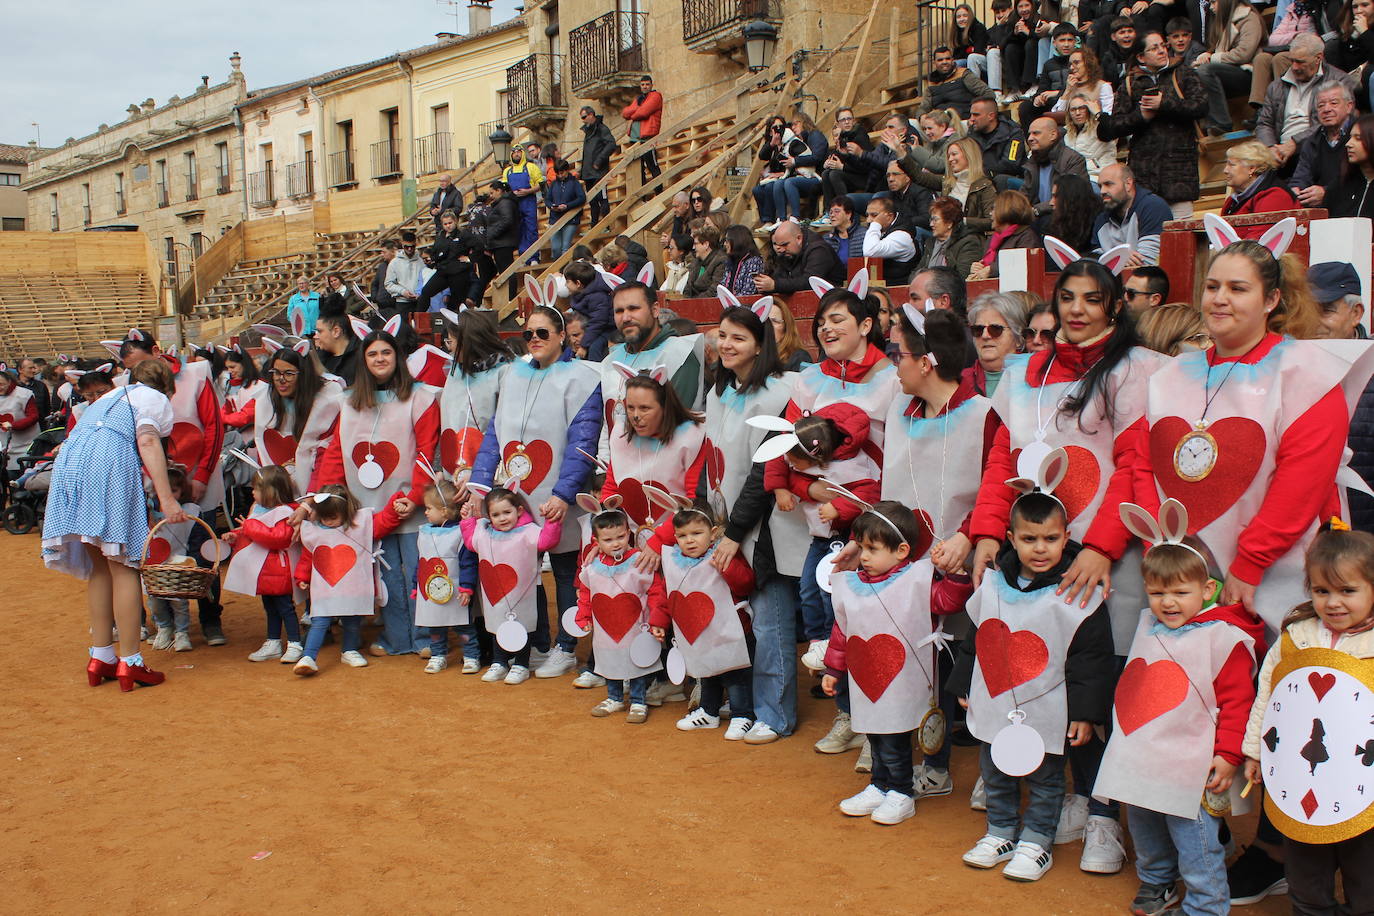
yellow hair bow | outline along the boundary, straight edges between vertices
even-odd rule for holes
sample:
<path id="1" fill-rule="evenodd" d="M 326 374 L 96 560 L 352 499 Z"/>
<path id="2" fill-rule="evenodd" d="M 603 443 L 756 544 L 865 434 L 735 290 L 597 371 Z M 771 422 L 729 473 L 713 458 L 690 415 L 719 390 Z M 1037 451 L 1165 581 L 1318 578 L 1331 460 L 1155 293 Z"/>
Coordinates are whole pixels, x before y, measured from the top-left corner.
<path id="1" fill-rule="evenodd" d="M 1350 525 L 1338 517 L 1333 516 L 1330 520 L 1329 525 L 1330 529 L 1334 531 L 1350 531 L 1351 529 Z"/>

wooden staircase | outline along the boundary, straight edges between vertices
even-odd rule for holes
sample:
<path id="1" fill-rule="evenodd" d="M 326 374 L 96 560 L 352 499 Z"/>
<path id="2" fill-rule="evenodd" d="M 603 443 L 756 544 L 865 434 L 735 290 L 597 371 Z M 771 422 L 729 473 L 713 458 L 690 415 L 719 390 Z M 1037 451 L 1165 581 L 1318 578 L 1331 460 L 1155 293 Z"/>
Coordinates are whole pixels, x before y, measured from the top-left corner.
<path id="1" fill-rule="evenodd" d="M 156 288 L 145 271 L 97 269 L 69 273 L 16 273 L 0 277 L 0 350 L 10 354 L 72 354 L 95 357 L 105 353 L 97 341 L 124 337 L 131 326 L 148 328 L 159 311 Z"/>

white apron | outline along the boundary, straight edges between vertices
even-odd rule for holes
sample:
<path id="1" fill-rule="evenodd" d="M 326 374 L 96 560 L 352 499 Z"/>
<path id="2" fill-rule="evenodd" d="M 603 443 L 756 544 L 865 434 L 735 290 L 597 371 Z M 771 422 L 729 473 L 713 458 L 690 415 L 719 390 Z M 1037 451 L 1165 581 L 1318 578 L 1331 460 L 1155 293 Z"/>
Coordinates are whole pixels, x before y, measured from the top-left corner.
<path id="1" fill-rule="evenodd" d="M 300 532 L 302 548 L 311 552 L 312 572 L 309 591 L 311 614 L 318 617 L 371 616 L 378 606 L 381 590 L 378 564 L 373 558 L 373 514 L 371 509 L 360 508 L 350 528 L 331 528 L 312 521 L 301 523 Z"/>
<path id="2" fill-rule="evenodd" d="M 944 540 L 955 534 L 973 509 L 981 482 L 983 468 L 981 463 L 987 414 L 991 408 L 991 400 L 977 394 L 945 414 L 932 418 L 903 415 L 915 398 L 900 396 L 893 401 L 886 415 L 881 495 L 884 500 L 895 500 L 925 516 L 937 541 Z"/>
<path id="3" fill-rule="evenodd" d="M 258 396 L 264 392 L 268 384 L 262 380 L 258 380 L 245 387 L 240 385 L 230 387 L 224 399 L 225 405 L 233 412 L 238 412 L 245 408 L 248 403 L 256 400 Z"/>
<path id="4" fill-rule="evenodd" d="M 865 452 L 861 451 L 851 458 L 834 461 L 824 468 L 815 468 L 803 473 L 816 479 L 823 476 L 849 489 L 853 483 L 865 480 L 879 481 L 882 473 L 877 463 Z M 807 499 L 799 501 L 799 506 L 806 521 L 809 534 L 813 537 L 828 538 L 836 535 L 834 524 L 821 519 L 819 512 L 822 504 Z"/>
<path id="5" fill-rule="evenodd" d="M 264 465 L 280 465 L 289 472 L 298 497 L 306 492 L 319 454 L 327 444 L 327 437 L 333 429 L 344 400 L 344 393 L 337 383 L 325 379 L 317 393 L 299 442 L 292 433 L 294 426 L 294 398 L 284 402 L 286 416 L 279 429 L 269 390 L 265 388 L 257 395 L 254 420 L 254 437 L 258 459 Z"/>
<path id="6" fill-rule="evenodd" d="M 174 421 L 170 437 L 169 453 L 172 460 L 190 470 L 199 466 L 203 460 L 213 462 L 213 468 L 200 504 L 203 510 L 213 511 L 222 504 L 224 493 L 223 480 L 220 470 L 222 456 L 205 456 L 206 443 L 204 427 L 199 416 L 198 404 L 202 389 L 209 387 L 213 390 L 210 374 L 211 363 L 205 361 L 182 364 L 175 376 L 175 389 L 170 398 Z"/>
<path id="7" fill-rule="evenodd" d="M 484 435 L 496 411 L 498 394 L 511 362 L 503 362 L 490 369 L 469 376 L 456 371 L 448 375 L 440 396 L 441 429 L 439 447 L 442 469 L 452 475 L 461 467 L 472 468 Z"/>
<path id="8" fill-rule="evenodd" d="M 687 473 L 700 454 L 706 436 L 704 424 L 686 421 L 677 427 L 670 441 L 665 444 L 657 439 L 637 435 L 627 440 L 624 434 L 625 426 L 611 436 L 609 447 L 610 463 L 622 501 L 621 506 L 637 526 L 650 525 L 663 516 L 664 510 L 649 502 L 643 490 L 643 484 L 652 484 L 673 495 L 695 497 L 685 491 Z"/>
<path id="9" fill-rule="evenodd" d="M 869 439 L 874 449 L 880 451 L 884 448 L 885 434 L 885 422 L 890 404 L 903 396 L 895 368 L 890 365 L 876 371 L 871 371 L 862 382 L 847 382 L 825 374 L 818 363 L 803 368 L 798 374 L 793 388 L 791 401 L 799 408 L 813 412 L 832 404 L 847 403 L 864 411 L 870 419 Z"/>
<path id="10" fill-rule="evenodd" d="M 471 623 L 471 606 L 459 602 L 459 553 L 463 543 L 461 529 L 457 525 L 442 527 L 425 524 L 420 527 L 417 538 L 418 564 L 415 621 L 417 626 L 443 627 L 465 625 Z M 426 586 L 432 576 L 448 577 L 451 587 L 449 601 L 441 603 L 430 599 Z"/>
<path id="11" fill-rule="evenodd" d="M 1190 533 L 1197 534 L 1212 551 L 1224 575 L 1234 560 L 1239 536 L 1259 512 L 1275 472 L 1277 448 L 1287 428 L 1339 384 L 1345 393 L 1348 414 L 1352 412 L 1374 368 L 1374 350 L 1366 340 L 1282 340 L 1256 364 L 1221 364 L 1212 368 L 1211 389 L 1214 398 L 1207 412 L 1207 431 L 1216 441 L 1216 464 L 1205 478 L 1190 483 L 1175 472 L 1175 449 L 1202 414 L 1207 380 L 1206 353 L 1198 352 L 1179 356 L 1153 377 L 1149 389 L 1150 454 L 1160 498 L 1175 497 L 1187 507 Z M 1305 600 L 1303 556 L 1322 519 L 1313 518 L 1295 545 L 1269 568 L 1258 588 L 1254 606 L 1272 636 L 1277 633 L 1285 613 Z"/>
<path id="12" fill-rule="evenodd" d="M 346 482 L 349 489 L 362 505 L 381 512 L 398 491 L 411 491 L 418 450 L 416 427 L 423 414 L 434 404 L 439 390 L 417 382 L 408 401 L 401 401 L 380 392 L 378 406 L 371 411 L 359 412 L 346 402 L 342 403 L 339 416 L 338 434 L 342 448 Z M 385 478 L 376 488 L 364 487 L 359 477 L 359 469 L 370 461 L 381 467 Z M 417 531 L 424 517 L 422 512 L 415 512 L 395 529 L 397 533 L 409 533 Z"/>
<path id="13" fill-rule="evenodd" d="M 623 343 L 612 346 L 607 356 L 598 364 L 604 407 L 600 458 L 608 460 L 607 444 L 616 434 L 623 432 L 625 420 L 623 401 L 626 378 L 615 366 L 616 362 L 638 369 L 649 370 L 658 365 L 665 366 L 669 382 L 690 356 L 696 355 L 698 367 L 704 367 L 704 337 L 700 333 L 681 337 L 669 337 L 657 347 L 632 354 L 628 351 Z M 702 373 L 698 372 L 696 390 L 690 401 L 684 404 L 688 409 L 700 411 L 703 405 Z"/>
<path id="14" fill-rule="evenodd" d="M 538 369 L 528 360 L 518 360 L 511 364 L 502 384 L 494 418 L 501 463 L 495 480 L 502 482 L 510 471 L 521 477 L 521 489 L 542 524 L 538 509 L 553 495 L 568 444 L 568 429 L 578 412 L 596 391 L 599 381 L 596 365 L 578 360 L 560 361 L 545 369 Z M 562 554 L 580 548 L 580 527 L 577 523 L 581 511 L 574 502 L 567 507 L 561 540 L 550 552 Z"/>
<path id="15" fill-rule="evenodd" d="M 528 633 L 535 631 L 537 616 L 535 589 L 540 587 L 541 564 L 537 547 L 542 526 L 537 523 L 525 524 L 506 532 L 496 531 L 487 519 L 481 519 L 472 533 L 472 547 L 479 559 L 479 584 L 485 610 L 484 621 L 487 631 L 494 634 L 506 619 L 516 619 Z"/>
<path id="16" fill-rule="evenodd" d="M 256 542 L 245 540 L 244 545 L 235 551 L 229 561 L 223 584 L 225 590 L 247 595 L 258 595 L 258 585 L 261 572 L 271 554 L 286 554 L 283 558 L 289 578 L 294 582 L 294 571 L 300 555 L 300 547 L 294 544 L 285 551 L 271 550 Z M 250 518 L 270 528 L 292 516 L 294 511 L 291 505 L 284 505 L 260 512 L 255 506 Z"/>
<path id="17" fill-rule="evenodd" d="M 28 406 L 34 399 L 31 391 L 13 382 L 10 393 L 0 398 L 0 421 L 13 422 L 23 419 Z M 40 433 L 42 428 L 42 416 L 38 421 L 24 429 L 15 429 L 8 432 L 0 441 L 7 444 L 11 467 L 17 469 L 16 458 L 26 454 L 30 445 Z"/>
<path id="18" fill-rule="evenodd" d="M 930 560 L 922 558 L 894 576 L 877 583 L 863 583 L 855 571 L 832 576 L 832 594 L 836 623 L 846 638 L 845 653 L 849 681 L 853 731 L 863 734 L 892 734 L 915 731 L 931 707 L 938 674 L 933 644 L 920 645 L 932 632 L 930 597 L 934 568 Z"/>
<path id="19" fill-rule="evenodd" d="M 662 572 L 667 592 L 668 612 L 674 627 L 674 645 L 683 656 L 687 675 L 696 678 L 710 677 L 750 666 L 746 635 L 728 584 L 722 575 L 710 563 L 714 547 L 700 558 L 686 558 L 675 545 L 662 550 Z"/>
<path id="20" fill-rule="evenodd" d="M 1064 755 L 1068 718 L 1065 666 L 1070 645 L 1079 627 L 1094 611 L 1065 603 L 1052 586 L 1026 593 L 1009 585 L 1001 572 L 990 572 L 967 604 L 968 615 L 978 628 L 975 640 L 977 655 L 968 699 L 967 724 L 970 733 L 988 745 L 1009 722 L 1008 714 L 1017 707 L 1025 713 L 1024 724 L 1034 729 L 1043 740 L 1046 754 Z"/>
<path id="21" fill-rule="evenodd" d="M 1108 743 L 1092 794 L 1101 800 L 1111 799 L 1164 814 L 1191 819 L 1197 817 L 1213 757 L 1217 711 L 1213 680 L 1239 643 L 1253 649 L 1253 640 L 1239 628 L 1221 621 L 1171 630 L 1159 624 L 1147 609 L 1141 616 L 1128 663 L 1117 685 L 1113 713 L 1113 733 Z"/>
<path id="22" fill-rule="evenodd" d="M 582 566 L 580 578 L 589 591 L 593 618 L 592 637 L 596 674 L 609 680 L 628 681 L 663 669 L 658 656 L 650 667 L 639 667 L 631 658 L 630 645 L 642 632 L 647 632 L 649 610 L 645 599 L 654 575 L 636 569 L 634 563 L 635 553 L 630 553 L 617 564 L 611 566 L 598 551 Z"/>

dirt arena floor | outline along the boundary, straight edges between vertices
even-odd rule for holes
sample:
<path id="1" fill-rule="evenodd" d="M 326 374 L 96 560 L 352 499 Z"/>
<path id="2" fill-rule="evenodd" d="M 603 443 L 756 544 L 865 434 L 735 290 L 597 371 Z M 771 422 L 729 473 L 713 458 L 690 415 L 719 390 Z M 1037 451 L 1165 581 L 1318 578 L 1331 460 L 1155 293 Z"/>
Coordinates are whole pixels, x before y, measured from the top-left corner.
<path id="1" fill-rule="evenodd" d="M 510 687 L 450 671 L 425 676 L 416 657 L 374 660 L 366 670 L 341 666 L 337 643 L 325 646 L 316 678 L 296 679 L 287 666 L 245 660 L 264 638 L 260 605 L 232 595 L 225 616 L 228 646 L 208 649 L 196 629 L 194 652 L 147 652 L 155 667 L 169 674 L 165 685 L 122 695 L 114 681 L 92 690 L 84 680 L 86 624 L 82 583 L 43 570 L 36 536 L 0 536 L 4 633 L 11 655 L 1 671 L 0 850 L 9 913 L 336 911 L 340 912 L 730 913 L 1101 914 L 1126 912 L 1137 883 L 1130 869 L 1114 877 L 1087 876 L 1076 868 L 1081 844 L 1056 847 L 1057 865 L 1043 881 L 1027 886 L 963 866 L 958 857 L 982 834 L 982 818 L 966 805 L 977 767 L 972 748 L 955 749 L 955 795 L 920 803 L 916 817 L 894 828 L 840 815 L 834 805 L 866 782 L 852 770 L 857 753 L 828 758 L 812 751 L 833 715 L 829 705 L 805 696 L 798 735 L 762 748 L 724 742 L 721 732 L 682 734 L 673 728 L 685 704 L 655 708 L 644 726 L 588 716 L 602 691 L 575 691 L 568 677 Z M 1286 914 L 1286 896 L 1237 913 Z"/>

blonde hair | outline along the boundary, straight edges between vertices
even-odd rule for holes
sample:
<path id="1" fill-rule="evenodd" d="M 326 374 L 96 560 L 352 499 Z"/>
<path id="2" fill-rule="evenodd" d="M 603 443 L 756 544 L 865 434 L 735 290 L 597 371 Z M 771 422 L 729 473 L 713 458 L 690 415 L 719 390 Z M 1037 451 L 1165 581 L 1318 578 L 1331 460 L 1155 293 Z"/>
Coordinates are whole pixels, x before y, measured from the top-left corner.
<path id="1" fill-rule="evenodd" d="M 957 147 L 961 150 L 967 163 L 968 182 L 971 187 L 986 176 L 983 166 L 981 149 L 973 139 L 968 137 L 963 137 L 948 144 L 945 149 L 946 169 L 943 185 L 944 193 L 948 194 L 953 188 L 956 182 L 956 177 L 948 165 L 949 154 L 951 150 Z"/>
<path id="2" fill-rule="evenodd" d="M 1270 171 L 1278 167 L 1277 158 L 1270 148 L 1256 140 L 1250 139 L 1237 144 L 1226 151 L 1226 158 L 1249 165 L 1261 171 Z"/>
<path id="3" fill-rule="evenodd" d="M 618 245 L 613 242 L 608 242 L 597 253 L 596 258 L 603 268 L 609 270 L 619 265 L 627 260 L 626 252 Z"/>
<path id="4" fill-rule="evenodd" d="M 796 353 L 804 349 L 804 344 L 798 330 L 795 318 L 787 304 L 782 299 L 774 299 L 773 308 L 778 308 L 782 317 L 783 331 L 781 338 L 776 341 L 779 362 L 786 363 Z M 764 323 L 772 327 L 771 314 L 764 319 Z"/>
<path id="5" fill-rule="evenodd" d="M 169 398 L 175 393 L 175 377 L 170 367 L 163 359 L 155 357 L 141 361 L 130 370 L 131 381 L 143 384 L 160 392 Z"/>
<path id="6" fill-rule="evenodd" d="M 1199 308 L 1191 303 L 1167 303 L 1148 309 L 1138 320 L 1137 329 L 1144 345 L 1151 350 L 1170 356 L 1177 356 L 1180 352 L 1183 341 L 1206 333 L 1206 328 Z"/>

